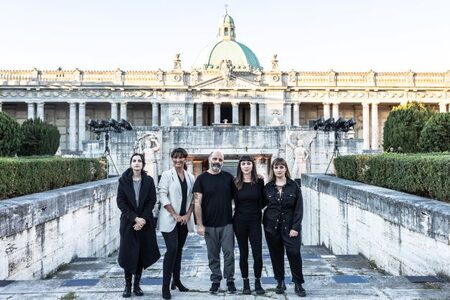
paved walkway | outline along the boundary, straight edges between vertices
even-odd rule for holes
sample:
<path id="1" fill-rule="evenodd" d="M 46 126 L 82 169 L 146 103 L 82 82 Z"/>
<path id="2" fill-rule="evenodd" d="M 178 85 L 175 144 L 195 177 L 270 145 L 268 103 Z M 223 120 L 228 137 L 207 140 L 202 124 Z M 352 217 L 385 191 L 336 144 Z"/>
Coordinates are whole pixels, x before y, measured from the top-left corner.
<path id="1" fill-rule="evenodd" d="M 304 286 L 307 292 L 307 299 L 450 299 L 450 283 L 440 281 L 434 277 L 414 277 L 392 276 L 385 274 L 361 256 L 357 255 L 332 255 L 326 248 L 313 246 L 304 246 L 302 248 L 305 282 Z M 123 272 L 116 262 L 117 256 L 105 258 L 78 258 L 72 263 L 64 267 L 50 279 L 31 281 L 0 281 L 0 299 L 122 299 L 121 294 L 123 287 Z M 223 291 L 217 295 L 212 295 L 208 292 L 210 285 L 206 249 L 204 240 L 196 235 L 190 235 L 186 243 L 182 265 L 182 282 L 192 290 L 188 293 L 181 293 L 177 291 L 172 291 L 172 299 L 266 299 L 292 299 L 297 298 L 293 290 L 293 284 L 288 284 L 286 295 L 278 295 L 274 293 L 275 282 L 267 249 L 263 249 L 264 265 L 262 283 L 267 292 L 264 296 L 249 295 L 245 296 L 241 294 L 242 284 L 238 263 L 238 252 L 236 246 L 236 282 L 238 293 L 231 295 Z M 162 258 L 143 273 L 142 288 L 145 293 L 144 297 L 131 297 L 141 299 L 161 299 Z M 159 244 L 164 254 L 164 240 L 159 236 Z M 222 289 L 226 289 L 225 282 L 222 282 Z M 253 280 L 250 281 L 253 289 Z M 286 269 L 289 269 L 286 261 Z"/>

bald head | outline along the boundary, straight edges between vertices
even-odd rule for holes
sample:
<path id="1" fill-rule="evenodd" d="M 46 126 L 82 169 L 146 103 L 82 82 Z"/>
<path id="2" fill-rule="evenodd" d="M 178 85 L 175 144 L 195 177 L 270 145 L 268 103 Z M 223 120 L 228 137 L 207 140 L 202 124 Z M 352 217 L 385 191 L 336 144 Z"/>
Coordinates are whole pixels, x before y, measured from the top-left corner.
<path id="1" fill-rule="evenodd" d="M 209 168 L 210 173 L 219 173 L 221 170 L 223 165 L 224 159 L 224 154 L 219 150 L 214 150 L 209 157 L 210 169 Z"/>

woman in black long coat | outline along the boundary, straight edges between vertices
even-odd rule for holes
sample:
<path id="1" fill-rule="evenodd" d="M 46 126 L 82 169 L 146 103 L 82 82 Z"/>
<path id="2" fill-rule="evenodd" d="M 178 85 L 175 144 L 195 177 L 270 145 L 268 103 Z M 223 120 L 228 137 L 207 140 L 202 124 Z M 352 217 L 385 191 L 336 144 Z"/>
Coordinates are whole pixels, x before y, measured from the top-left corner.
<path id="1" fill-rule="evenodd" d="M 152 211 L 156 202 L 156 191 L 154 181 L 152 177 L 147 175 L 143 169 L 145 165 L 145 160 L 142 154 L 135 153 L 131 156 L 130 163 L 130 168 L 125 171 L 119 180 L 119 184 L 117 196 L 117 205 L 121 211 L 120 226 L 120 244 L 118 262 L 125 272 L 125 288 L 122 296 L 126 298 L 131 297 L 131 290 L 132 276 L 134 273 L 134 280 L 133 291 L 135 295 L 140 296 L 144 294 L 140 286 L 140 281 L 143 269 L 147 268 L 157 261 L 161 257 L 157 243 Z"/>

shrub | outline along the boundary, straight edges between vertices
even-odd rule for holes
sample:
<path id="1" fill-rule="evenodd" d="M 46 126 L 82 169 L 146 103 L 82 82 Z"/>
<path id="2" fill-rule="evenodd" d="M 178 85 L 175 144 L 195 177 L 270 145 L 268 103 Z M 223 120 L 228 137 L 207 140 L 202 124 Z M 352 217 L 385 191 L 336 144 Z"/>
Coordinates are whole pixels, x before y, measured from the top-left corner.
<path id="1" fill-rule="evenodd" d="M 430 118 L 425 125 L 421 133 L 420 140 L 420 146 L 423 152 L 439 152 L 450 151 L 450 113 L 437 113 Z"/>
<path id="2" fill-rule="evenodd" d="M 21 141 L 21 132 L 19 123 L 9 115 L 3 112 L 0 112 L 0 156 L 14 156 L 18 151 L 20 147 Z"/>
<path id="3" fill-rule="evenodd" d="M 425 108 L 423 104 L 416 102 L 409 102 L 406 104 L 395 107 L 389 114 L 384 126 L 384 144 L 383 146 L 385 151 L 389 151 L 394 150 L 394 152 L 416 153 L 420 151 L 419 141 L 421 132 L 425 124 L 434 112 L 431 111 Z"/>
<path id="4" fill-rule="evenodd" d="M 24 122 L 21 127 L 22 132 L 23 136 L 22 144 L 18 155 L 28 156 L 33 155 L 54 155 L 59 147 L 60 134 L 56 126 L 49 124 L 44 122 L 38 118 L 39 119 L 29 119 Z"/>
<path id="5" fill-rule="evenodd" d="M 450 202 L 450 166 L 450 153 L 431 153 L 409 154 L 384 153 L 379 155 L 351 155 L 338 157 L 334 160 L 336 173 L 338 177 L 384 187 L 396 190 L 428 197 Z"/>
<path id="6" fill-rule="evenodd" d="M 75 158 L 47 157 L 31 158 L 23 158 L 19 159 L 11 158 L 0 158 L 0 199 L 8 198 L 39 192 L 41 192 L 70 185 L 102 179 L 106 177 L 105 163 L 100 159 Z"/>

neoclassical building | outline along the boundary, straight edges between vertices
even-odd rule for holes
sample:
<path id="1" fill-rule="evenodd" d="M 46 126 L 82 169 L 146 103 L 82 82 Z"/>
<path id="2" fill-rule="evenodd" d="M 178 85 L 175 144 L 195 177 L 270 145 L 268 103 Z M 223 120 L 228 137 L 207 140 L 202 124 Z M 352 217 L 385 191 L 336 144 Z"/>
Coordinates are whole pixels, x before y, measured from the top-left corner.
<path id="1" fill-rule="evenodd" d="M 263 69 L 255 53 L 247 46 L 237 41 L 235 22 L 227 13 L 221 20 L 216 41 L 201 51 L 192 68 L 184 69 L 179 54 L 175 55 L 172 70 L 128 71 L 119 69 L 111 71 L 87 70 L 0 70 L 0 109 L 22 122 L 28 118 L 40 118 L 57 126 L 61 134 L 61 152 L 92 154 L 95 149 L 90 144 L 95 143 L 95 136 L 89 133 L 86 123 L 87 119 L 128 119 L 138 130 L 129 137 L 112 137 L 112 141 L 131 143 L 140 135 L 151 130 L 161 139 L 161 169 L 169 165 L 167 158 L 171 148 L 182 145 L 191 151 L 193 161 L 217 147 L 226 149 L 231 156 L 246 153 L 261 155 L 265 164 L 273 156 L 287 156 L 292 152 L 289 146 L 298 137 L 311 131 L 313 121 L 319 118 L 354 118 L 357 122 L 354 133 L 355 141 L 361 141 L 361 150 L 379 150 L 382 143 L 383 124 L 393 106 L 413 100 L 422 102 L 442 112 L 449 112 L 450 94 L 450 71 L 440 73 L 390 72 L 336 72 L 332 70 L 321 72 L 295 70 L 283 71 L 279 69 L 277 55 L 273 56 L 270 68 Z M 133 151 L 129 149 L 119 148 L 118 152 Z M 293 132 L 294 140 L 289 140 Z"/>

